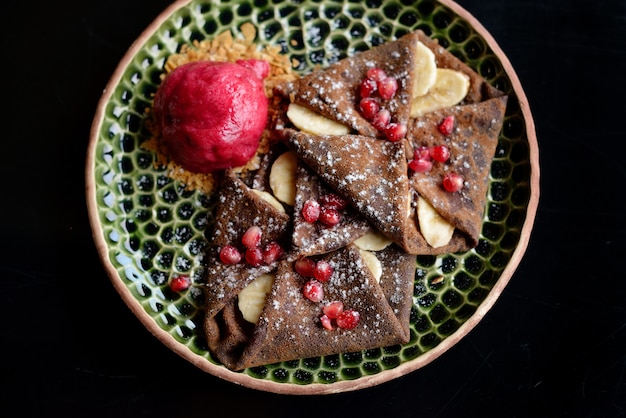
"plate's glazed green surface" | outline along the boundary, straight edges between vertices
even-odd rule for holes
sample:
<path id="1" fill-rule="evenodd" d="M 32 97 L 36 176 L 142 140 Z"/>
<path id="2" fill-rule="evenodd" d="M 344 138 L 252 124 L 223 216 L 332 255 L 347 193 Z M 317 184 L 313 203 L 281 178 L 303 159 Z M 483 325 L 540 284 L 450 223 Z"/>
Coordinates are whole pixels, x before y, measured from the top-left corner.
<path id="1" fill-rule="evenodd" d="M 524 119 L 511 84 L 498 59 L 481 36 L 465 21 L 444 6 L 432 0 L 404 1 L 309 1 L 252 0 L 212 2 L 194 1 L 175 11 L 138 50 L 110 95 L 95 141 L 93 175 L 97 213 L 109 258 L 121 282 L 159 327 L 196 355 L 216 364 L 206 347 L 202 331 L 202 282 L 206 280 L 203 268 L 203 254 L 206 244 L 204 233 L 211 221 L 210 202 L 199 192 L 186 192 L 184 187 L 153 166 L 155 156 L 139 146 L 146 139 L 145 112 L 158 85 L 166 57 L 178 51 L 182 44 L 213 37 L 225 30 L 237 31 L 241 24 L 251 21 L 258 27 L 258 44 L 280 44 L 286 54 L 298 59 L 301 64 L 297 71 L 304 72 L 316 65 L 323 65 L 418 28 L 435 38 L 497 87 L 509 94 L 509 105 L 492 169 L 484 226 L 479 246 L 468 253 L 418 258 L 411 324 L 411 340 L 407 345 L 282 363 L 242 371 L 255 379 L 306 385 L 316 383 L 328 384 L 380 373 L 415 359 L 440 344 L 473 315 L 497 282 L 518 244 L 530 196 L 530 157 Z M 185 293 L 176 294 L 168 289 L 168 281 L 177 275 L 191 275 L 195 285 Z"/>

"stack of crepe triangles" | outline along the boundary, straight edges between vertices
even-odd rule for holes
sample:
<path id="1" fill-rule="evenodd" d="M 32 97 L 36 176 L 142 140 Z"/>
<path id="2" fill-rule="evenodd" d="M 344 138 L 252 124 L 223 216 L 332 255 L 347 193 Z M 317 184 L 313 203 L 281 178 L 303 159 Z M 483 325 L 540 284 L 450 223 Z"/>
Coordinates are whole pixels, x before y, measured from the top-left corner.
<path id="1" fill-rule="evenodd" d="M 467 250 L 477 244 L 482 222 L 490 170 L 506 106 L 506 97 L 458 59 L 418 30 L 397 40 L 358 54 L 279 87 L 277 91 L 290 101 L 349 127 L 352 133 L 344 135 L 315 135 L 287 127 L 277 131 L 277 138 L 298 155 L 295 205 L 283 212 L 263 199 L 250 188 L 265 181 L 245 182 L 229 171 L 220 192 L 209 260 L 205 329 L 209 347 L 215 358 L 233 370 L 289 360 L 362 350 L 408 342 L 416 254 L 437 254 Z M 410 118 L 412 85 L 418 76 L 414 71 L 414 50 L 419 41 L 432 50 L 440 67 L 461 71 L 469 77 L 470 89 L 465 99 L 457 106 L 432 112 L 418 118 Z M 369 68 L 380 67 L 400 81 L 398 92 L 390 108 L 394 119 L 408 124 L 406 139 L 394 143 L 381 138 L 377 131 L 357 110 L 357 88 Z M 286 256 L 277 262 L 252 268 L 244 264 L 226 265 L 219 262 L 218 251 L 224 246 L 238 242 L 247 228 L 254 224 L 285 246 Z M 417 195 L 430 203 L 445 220 L 454 226 L 454 233 L 447 245 L 435 248 L 429 245 L 421 233 L 414 206 Z M 349 202 L 338 225 L 328 228 L 303 220 L 300 212 L 305 201 L 333 192 Z M 303 296 L 302 287 L 308 279 L 295 272 L 294 262 L 303 257 L 328 261 L 335 268 L 331 281 L 324 283 L 325 300 L 314 303 Z M 255 279 L 268 272 L 273 278 L 257 323 L 245 321 L 237 305 L 239 293 Z M 320 321 L 321 305 L 339 298 L 346 308 L 359 310 L 361 321 L 355 329 L 324 329 Z M 444 143 L 451 149 L 451 159 L 426 173 L 414 173 L 407 168 L 415 148 Z M 368 252 L 355 246 L 355 240 L 373 231 L 382 233 L 392 244 Z M 462 192 L 451 193 L 443 190 L 440 179 L 449 169 L 464 175 L 465 186 Z M 442 135 L 437 128 L 443 117 L 455 116 L 455 129 L 450 135 Z M 373 254 L 379 262 L 380 278 L 376 277 L 366 260 Z"/>

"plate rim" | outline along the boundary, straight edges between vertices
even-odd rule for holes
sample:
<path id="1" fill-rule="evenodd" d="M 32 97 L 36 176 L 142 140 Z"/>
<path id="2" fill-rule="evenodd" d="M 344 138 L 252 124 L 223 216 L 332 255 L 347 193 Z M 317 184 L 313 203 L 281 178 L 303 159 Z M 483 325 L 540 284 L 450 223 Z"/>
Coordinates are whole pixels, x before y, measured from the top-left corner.
<path id="1" fill-rule="evenodd" d="M 392 369 L 385 370 L 373 375 L 363 376 L 357 379 L 328 383 L 314 383 L 303 385 L 292 383 L 282 383 L 253 377 L 244 373 L 231 371 L 193 352 L 160 327 L 141 305 L 122 281 L 108 256 L 108 247 L 104 238 L 102 224 L 98 215 L 97 193 L 95 179 L 95 155 L 106 106 L 129 64 L 147 41 L 175 12 L 191 3 L 194 0 L 175 0 L 159 14 L 138 36 L 124 54 L 106 84 L 98 101 L 90 130 L 85 166 L 85 195 L 92 237 L 101 263 L 108 277 L 126 305 L 148 331 L 169 349 L 201 370 L 225 381 L 252 389 L 280 394 L 307 395 L 329 394 L 359 390 L 387 382 L 417 370 L 434 361 L 465 337 L 484 317 L 496 302 L 516 271 L 528 247 L 537 211 L 540 192 L 539 152 L 535 126 L 528 100 L 520 81 L 510 61 L 493 36 L 470 12 L 452 0 L 436 0 L 468 23 L 485 42 L 499 60 L 510 82 L 523 115 L 529 151 L 530 176 L 529 183 L 530 194 L 518 243 L 509 260 L 489 294 L 478 306 L 475 312 L 455 331 L 427 352 Z"/>

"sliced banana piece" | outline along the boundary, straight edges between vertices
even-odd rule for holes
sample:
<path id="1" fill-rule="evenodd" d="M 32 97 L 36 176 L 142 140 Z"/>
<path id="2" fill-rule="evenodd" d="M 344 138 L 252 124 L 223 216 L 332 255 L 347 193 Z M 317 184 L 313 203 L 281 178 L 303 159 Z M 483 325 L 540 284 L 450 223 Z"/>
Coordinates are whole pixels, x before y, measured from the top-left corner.
<path id="1" fill-rule="evenodd" d="M 260 197 L 281 213 L 286 213 L 284 206 L 270 193 L 265 191 L 263 191 L 256 189 L 251 189 L 251 191 L 258 195 Z"/>
<path id="2" fill-rule="evenodd" d="M 269 176 L 269 183 L 273 194 L 279 201 L 291 206 L 293 206 L 295 202 L 296 188 L 296 172 L 298 161 L 296 153 L 292 151 L 287 151 L 279 156 L 272 165 Z"/>
<path id="3" fill-rule="evenodd" d="M 443 108 L 454 106 L 463 100 L 469 91 L 470 83 L 469 77 L 465 74 L 461 72 L 444 68 L 438 68 L 436 71 L 436 80 L 434 85 L 430 88 L 426 94 L 412 99 L 411 110 L 411 117 L 418 117 L 430 112 Z"/>
<path id="4" fill-rule="evenodd" d="M 372 230 L 361 237 L 355 240 L 354 243 L 360 250 L 373 251 L 380 251 L 384 249 L 393 242 L 383 234 L 377 230 Z"/>
<path id="5" fill-rule="evenodd" d="M 454 230 L 454 226 L 441 217 L 431 204 L 421 197 L 417 197 L 417 216 L 421 232 L 428 244 L 434 248 L 436 248 L 447 245 L 452 237 Z"/>
<path id="6" fill-rule="evenodd" d="M 359 252 L 365 263 L 365 264 L 369 269 L 377 282 L 380 282 L 380 278 L 382 277 L 382 265 L 380 261 L 373 252 L 365 250 L 359 249 Z"/>
<path id="7" fill-rule="evenodd" d="M 437 76 L 437 69 L 435 55 L 432 51 L 421 42 L 418 42 L 416 46 L 415 57 L 415 81 L 413 85 L 412 97 L 424 96 L 435 83 Z"/>
<path id="8" fill-rule="evenodd" d="M 238 297 L 238 307 L 246 321 L 256 324 L 259 319 L 265 303 L 267 296 L 271 290 L 274 280 L 275 275 L 268 273 L 264 273 L 239 292 Z"/>
<path id="9" fill-rule="evenodd" d="M 308 108 L 294 103 L 290 103 L 286 114 L 290 121 L 300 130 L 315 135 L 344 135 L 349 133 L 349 128 L 346 126 L 325 117 L 313 111 Z"/>

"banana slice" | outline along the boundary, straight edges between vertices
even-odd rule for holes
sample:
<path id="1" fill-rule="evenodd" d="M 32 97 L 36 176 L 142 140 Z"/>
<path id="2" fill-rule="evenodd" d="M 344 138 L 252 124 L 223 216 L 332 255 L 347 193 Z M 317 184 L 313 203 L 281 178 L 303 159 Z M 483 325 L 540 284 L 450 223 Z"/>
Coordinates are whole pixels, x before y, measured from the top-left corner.
<path id="1" fill-rule="evenodd" d="M 260 276 L 243 289 L 242 289 L 238 295 L 238 307 L 246 321 L 256 324 L 258 321 L 265 303 L 267 296 L 271 290 L 274 280 L 274 275 L 267 273 Z"/>
<path id="2" fill-rule="evenodd" d="M 463 100 L 469 91 L 470 84 L 469 77 L 464 73 L 450 69 L 438 68 L 436 71 L 436 79 L 435 83 L 426 94 L 412 99 L 411 110 L 411 117 L 418 117 L 430 112 L 443 108 L 454 106 Z"/>
<path id="3" fill-rule="evenodd" d="M 279 156 L 272 165 L 269 176 L 269 181 L 270 187 L 274 195 L 279 201 L 291 206 L 295 204 L 296 186 L 297 155 L 292 151 L 287 151 Z"/>
<path id="4" fill-rule="evenodd" d="M 393 242 L 383 234 L 377 230 L 372 230 L 361 237 L 355 240 L 354 243 L 360 250 L 373 251 L 379 251 L 384 249 Z"/>
<path id="5" fill-rule="evenodd" d="M 346 126 L 320 115 L 306 107 L 291 103 L 290 103 L 286 114 L 290 121 L 300 130 L 315 135 L 344 135 L 349 133 L 349 128 Z"/>
<path id="6" fill-rule="evenodd" d="M 429 245 L 435 248 L 447 245 L 452 237 L 454 230 L 454 226 L 449 223 L 438 214 L 431 204 L 421 197 L 417 197 L 417 214 L 420 230 L 425 239 Z"/>
<path id="7" fill-rule="evenodd" d="M 416 78 L 413 87 L 412 97 L 424 96 L 435 83 L 437 78 L 437 69 L 435 55 L 432 51 L 421 42 L 418 42 L 416 47 L 415 56 L 415 70 Z"/>
<path id="8" fill-rule="evenodd" d="M 251 189 L 251 191 L 258 195 L 260 197 L 272 206 L 277 210 L 283 213 L 286 213 L 284 206 L 270 193 L 263 191 L 255 189 Z"/>
<path id="9" fill-rule="evenodd" d="M 382 275 L 382 265 L 380 261 L 373 252 L 365 250 L 359 249 L 359 252 L 365 263 L 365 264 L 369 269 L 377 282 L 379 282 Z"/>

